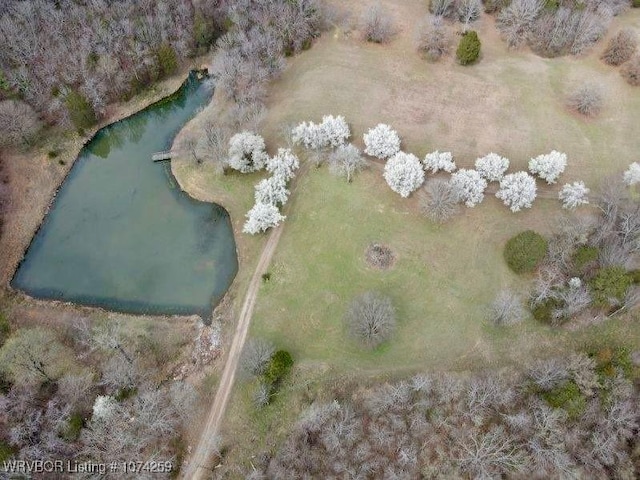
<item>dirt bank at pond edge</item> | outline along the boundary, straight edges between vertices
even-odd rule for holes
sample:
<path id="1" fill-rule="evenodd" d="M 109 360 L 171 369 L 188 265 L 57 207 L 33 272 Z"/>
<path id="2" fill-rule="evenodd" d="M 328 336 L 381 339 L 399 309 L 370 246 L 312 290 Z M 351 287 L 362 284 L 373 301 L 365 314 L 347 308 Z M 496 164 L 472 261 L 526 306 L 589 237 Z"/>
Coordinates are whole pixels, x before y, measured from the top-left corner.
<path id="1" fill-rule="evenodd" d="M 35 235 L 41 226 L 59 190 L 72 168 L 82 149 L 100 129 L 118 122 L 175 93 L 184 82 L 191 68 L 186 66 L 180 73 L 154 86 L 147 91 L 128 102 L 108 106 L 105 119 L 81 137 L 76 134 L 71 134 L 63 138 L 55 138 L 52 134 L 36 149 L 25 151 L 12 151 L 4 153 L 6 169 L 9 175 L 11 192 L 4 233 L 0 239 L 0 278 L 2 286 L 2 297 L 8 294 L 18 295 L 31 301 L 36 301 L 28 296 L 13 290 L 9 284 Z M 60 152 L 55 158 L 49 158 L 48 153 L 51 149 Z"/>

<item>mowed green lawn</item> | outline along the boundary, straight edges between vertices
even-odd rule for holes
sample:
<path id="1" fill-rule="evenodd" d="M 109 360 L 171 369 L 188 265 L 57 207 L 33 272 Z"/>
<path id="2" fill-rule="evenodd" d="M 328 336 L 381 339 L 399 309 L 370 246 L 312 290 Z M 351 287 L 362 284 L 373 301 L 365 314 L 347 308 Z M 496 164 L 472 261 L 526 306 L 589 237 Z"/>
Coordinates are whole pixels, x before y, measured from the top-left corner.
<path id="1" fill-rule="evenodd" d="M 450 224 L 436 226 L 417 212 L 418 198 L 403 199 L 387 187 L 377 167 L 358 175 L 352 185 L 329 174 L 326 168 L 312 169 L 301 180 L 270 271 L 272 279 L 261 286 L 250 334 L 268 338 L 280 347 L 289 349 L 298 361 L 324 362 L 338 369 L 382 370 L 406 367 L 465 368 L 500 361 L 518 361 L 534 349 L 558 348 L 561 335 L 531 321 L 508 329 L 508 340 L 486 321 L 488 305 L 500 289 L 507 286 L 525 292 L 531 277 L 519 277 L 508 270 L 502 255 L 503 245 L 509 237 L 529 227 L 548 232 L 552 223 L 546 221 L 559 211 L 555 201 L 540 200 L 531 211 L 514 214 L 492 197 L 474 209 L 466 209 Z M 364 349 L 348 335 L 343 319 L 346 308 L 353 297 L 367 290 L 377 290 L 390 296 L 397 310 L 397 332 L 387 344 L 373 351 Z M 372 268 L 365 262 L 365 250 L 373 241 L 390 245 L 398 257 L 395 266 L 386 272 Z"/>

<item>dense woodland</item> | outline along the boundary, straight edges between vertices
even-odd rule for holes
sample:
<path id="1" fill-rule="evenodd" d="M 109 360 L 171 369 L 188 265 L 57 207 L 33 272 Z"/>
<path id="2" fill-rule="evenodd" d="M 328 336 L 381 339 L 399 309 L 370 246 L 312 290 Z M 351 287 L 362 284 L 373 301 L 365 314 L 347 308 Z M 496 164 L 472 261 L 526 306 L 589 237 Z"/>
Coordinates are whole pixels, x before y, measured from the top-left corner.
<path id="1" fill-rule="evenodd" d="M 266 451 L 259 457 L 261 464 L 248 474 L 251 479 L 276 478 L 440 478 L 602 478 L 633 479 L 640 475 L 640 456 L 637 370 L 627 350 L 603 347 L 564 358 L 535 362 L 523 373 L 509 371 L 485 373 L 466 376 L 452 374 L 415 376 L 409 379 L 341 395 L 334 401 L 317 401 L 304 411 L 279 450 L 272 455 Z"/>
<path id="2" fill-rule="evenodd" d="M 188 58 L 206 53 L 217 38 L 228 31 L 221 43 L 222 51 L 231 52 L 231 57 L 223 55 L 220 61 L 233 60 L 220 69 L 242 69 L 246 75 L 239 82 L 251 85 L 226 84 L 236 97 L 240 90 L 264 90 L 264 80 L 283 66 L 282 53 L 291 54 L 310 44 L 312 38 L 318 34 L 319 7 L 317 1 L 307 0 L 266 2 L 251 0 L 160 1 L 150 0 L 135 2 L 94 0 L 85 2 L 69 0 L 51 2 L 44 0 L 4 1 L 0 7 L 0 40 L 4 46 L 0 54 L 0 100 L 14 99 L 14 102 L 0 102 L 2 112 L 18 112 L 23 125 L 2 125 L 4 129 L 15 133 L 4 141 L 22 142 L 33 132 L 39 121 L 82 128 L 89 126 L 104 114 L 108 103 L 127 99 L 156 81 L 175 72 Z M 254 62 L 237 62 L 238 56 Z"/>
<path id="3" fill-rule="evenodd" d="M 81 459 L 100 462 L 123 461 L 135 458 L 172 461 L 177 468 L 183 446 L 180 440 L 186 424 L 196 405 L 197 393 L 189 384 L 171 380 L 171 370 L 185 341 L 179 337 L 164 334 L 161 330 L 150 330 L 141 335 L 114 321 L 93 324 L 80 316 L 66 317 L 67 325 L 63 330 L 34 326 L 13 328 L 4 316 L 0 316 L 0 426 L 0 461 L 16 458 L 23 460 L 55 459 L 66 460 Z"/>
<path id="4" fill-rule="evenodd" d="M 44 0 L 2 1 L 0 24 L 0 40 L 4 46 L 0 53 L 0 93 L 3 99 L 15 98 L 25 102 L 46 123 L 69 125 L 71 121 L 78 127 L 89 126 L 92 114 L 98 117 L 104 114 L 106 105 L 112 102 L 127 99 L 156 80 L 174 72 L 185 59 L 206 51 L 223 27 L 225 19 L 224 2 L 219 0 L 199 2 L 197 10 L 190 0 L 129 2 L 95 0 L 86 2 L 67 0 L 52 2 Z"/>

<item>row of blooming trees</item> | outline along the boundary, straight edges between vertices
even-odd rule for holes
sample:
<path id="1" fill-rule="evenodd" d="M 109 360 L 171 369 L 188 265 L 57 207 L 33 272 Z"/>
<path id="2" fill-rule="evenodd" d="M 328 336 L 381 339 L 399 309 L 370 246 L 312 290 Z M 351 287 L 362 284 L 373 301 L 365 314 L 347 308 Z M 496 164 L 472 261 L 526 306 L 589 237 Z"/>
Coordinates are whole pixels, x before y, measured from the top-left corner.
<path id="1" fill-rule="evenodd" d="M 295 172 L 299 167 L 299 161 L 290 149 L 280 148 L 275 156 L 271 157 L 267 154 L 264 140 L 260 135 L 247 131 L 243 131 L 230 138 L 227 163 L 229 167 L 242 173 L 256 172 L 265 169 L 272 175 L 260 181 L 255 188 L 255 203 L 252 209 L 246 215 L 247 219 L 243 228 L 244 233 L 256 234 L 267 230 L 277 225 L 286 218 L 280 213 L 280 209 L 287 201 L 290 193 L 286 184 L 295 176 Z"/>
<path id="2" fill-rule="evenodd" d="M 535 175 L 553 185 L 566 167 L 566 154 L 555 151 L 532 158 L 529 163 L 529 173 L 524 171 L 506 174 L 510 163 L 508 159 L 494 153 L 489 154 L 476 160 L 474 169 L 461 169 L 456 172 L 456 166 L 451 153 L 437 151 L 427 154 L 422 162 L 414 155 L 400 151 L 400 137 L 389 125 L 379 124 L 364 135 L 365 153 L 386 161 L 384 177 L 391 189 L 406 198 L 425 182 L 425 170 L 434 174 L 440 171 L 451 173 L 450 186 L 457 196 L 457 200 L 469 207 L 474 207 L 484 199 L 484 194 L 489 182 L 499 182 L 499 189 L 495 196 L 502 200 L 512 211 L 517 212 L 524 208 L 530 208 L 537 194 Z M 582 182 L 565 185 L 559 193 L 559 197 L 565 208 L 574 208 L 588 202 L 587 195 L 589 191 Z"/>
<path id="3" fill-rule="evenodd" d="M 386 161 L 383 175 L 390 188 L 405 199 L 424 184 L 427 173 L 445 172 L 451 174 L 448 180 L 439 180 L 438 188 L 426 188 L 429 194 L 445 197 L 431 200 L 430 205 L 447 212 L 454 212 L 460 202 L 471 209 L 482 202 L 490 182 L 497 182 L 499 186 L 495 194 L 513 213 L 531 207 L 537 195 L 536 177 L 554 185 L 567 166 L 567 155 L 554 150 L 530 159 L 527 171 L 508 173 L 510 160 L 493 152 L 476 159 L 474 169 L 467 168 L 457 169 L 452 153 L 436 151 L 429 153 L 421 160 L 413 154 L 401 151 L 401 138 L 393 128 L 385 124 L 379 124 L 364 133 L 364 154 Z M 278 225 L 285 218 L 279 210 L 286 202 L 290 193 L 286 186 L 299 167 L 299 160 L 290 149 L 280 148 L 274 158 L 267 155 L 264 139 L 256 134 L 244 130 L 230 139 L 227 163 L 229 167 L 243 173 L 255 172 L 266 168 L 272 175 L 256 184 L 255 205 L 248 213 L 244 229 L 246 233 L 256 234 Z M 292 143 L 310 149 L 321 163 L 326 158 L 330 163 L 330 171 L 351 181 L 354 174 L 367 167 L 367 160 L 355 145 L 348 143 L 351 133 L 344 116 L 325 115 L 320 123 L 302 122 L 291 130 Z M 564 208 L 573 209 L 589 203 L 588 196 L 590 191 L 581 180 L 563 185 L 557 195 Z M 640 164 L 634 162 L 624 174 L 624 180 L 629 186 L 640 182 Z M 451 215 L 431 215 L 444 219 Z"/>

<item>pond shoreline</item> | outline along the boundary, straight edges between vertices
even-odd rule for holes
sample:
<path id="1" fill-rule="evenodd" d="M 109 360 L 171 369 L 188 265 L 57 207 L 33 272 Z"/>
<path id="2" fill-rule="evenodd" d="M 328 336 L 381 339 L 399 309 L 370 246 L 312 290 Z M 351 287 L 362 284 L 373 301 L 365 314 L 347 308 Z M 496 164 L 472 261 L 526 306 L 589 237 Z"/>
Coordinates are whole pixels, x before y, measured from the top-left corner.
<path id="1" fill-rule="evenodd" d="M 25 259 L 28 251 L 44 224 L 62 188 L 72 171 L 82 151 L 102 129 L 115 125 L 133 116 L 146 109 L 165 101 L 178 93 L 194 69 L 190 67 L 182 70 L 179 74 L 152 87 L 147 96 L 142 96 L 124 104 L 109 105 L 108 109 L 115 111 L 81 138 L 74 136 L 70 139 L 62 142 L 61 153 L 55 160 L 47 157 L 47 144 L 25 152 L 10 152 L 7 156 L 11 178 L 11 207 L 5 233 L 0 243 L 0 250 L 5 261 L 0 265 L 3 285 L 1 297 L 21 303 L 26 302 L 35 306 L 71 307 L 82 312 L 111 313 L 141 317 L 194 319 L 194 314 L 171 314 L 130 312 L 111 309 L 100 306 L 53 299 L 37 298 L 11 285 L 16 273 Z M 46 202 L 31 201 L 27 198 L 17 196 L 35 188 L 40 193 L 40 197 L 47 197 Z M 26 168 L 21 177 L 15 171 Z M 26 222 L 33 224 L 25 227 Z M 224 303 L 223 298 L 217 304 Z M 36 185 L 29 185 L 30 181 Z"/>

